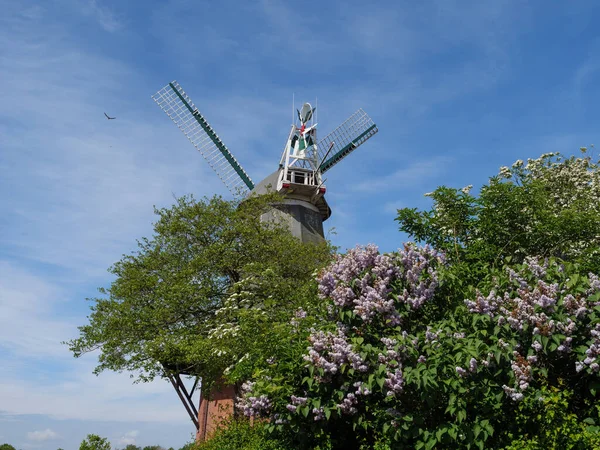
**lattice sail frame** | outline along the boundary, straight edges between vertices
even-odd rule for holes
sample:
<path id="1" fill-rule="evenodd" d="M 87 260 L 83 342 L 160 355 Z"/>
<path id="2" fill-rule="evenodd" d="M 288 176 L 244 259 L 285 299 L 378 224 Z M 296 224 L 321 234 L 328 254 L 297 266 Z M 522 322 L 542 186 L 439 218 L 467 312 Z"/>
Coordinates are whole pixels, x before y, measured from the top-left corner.
<path id="1" fill-rule="evenodd" d="M 376 125 L 370 117 L 360 108 L 338 127 L 318 142 L 317 147 L 319 166 L 321 172 L 324 173 L 377 133 L 378 129 Z"/>
<path id="2" fill-rule="evenodd" d="M 189 97 L 177 82 L 174 80 L 151 97 L 158 105 L 171 119 L 202 155 L 232 194 L 237 195 L 244 195 L 254 188 L 254 183 L 233 155 L 223 143 Z"/>

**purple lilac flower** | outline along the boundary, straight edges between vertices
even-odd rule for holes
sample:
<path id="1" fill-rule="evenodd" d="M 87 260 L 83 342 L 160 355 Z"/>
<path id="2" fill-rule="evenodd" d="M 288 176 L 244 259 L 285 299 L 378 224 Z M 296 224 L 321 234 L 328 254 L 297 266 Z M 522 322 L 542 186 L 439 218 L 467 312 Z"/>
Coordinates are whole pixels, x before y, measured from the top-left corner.
<path id="1" fill-rule="evenodd" d="M 324 408 L 322 407 L 318 408 L 313 408 L 312 412 L 314 415 L 314 421 L 319 421 L 325 419 Z"/>
<path id="2" fill-rule="evenodd" d="M 477 371 L 477 367 L 478 367 L 477 361 L 475 358 L 471 358 L 470 360 L 469 367 L 469 371 L 472 372 L 472 373 Z"/>
<path id="3" fill-rule="evenodd" d="M 354 407 L 358 402 L 355 393 L 348 393 L 342 401 L 341 403 L 337 404 L 343 414 L 351 415 L 355 414 L 358 410 Z"/>
<path id="4" fill-rule="evenodd" d="M 508 396 L 514 401 L 519 401 L 523 399 L 524 395 L 516 390 L 516 389 L 503 385 L 503 389 Z"/>
<path id="5" fill-rule="evenodd" d="M 415 309 L 431 298 L 438 284 L 437 273 L 433 267 L 434 262 L 443 262 L 443 257 L 427 247 L 419 248 L 412 244 L 406 244 L 397 255 L 381 255 L 374 244 L 349 250 L 346 255 L 337 257 L 336 261 L 319 276 L 319 293 L 322 298 L 331 298 L 334 306 L 340 309 L 350 309 L 365 322 L 369 323 L 379 318 L 392 327 L 400 324 L 400 316 L 396 307 L 398 303 L 405 303 Z M 392 285 L 396 280 L 401 280 L 405 288 L 396 300 L 391 297 Z"/>
<path id="6" fill-rule="evenodd" d="M 292 395 L 290 399 L 291 399 L 291 403 L 294 405 L 300 406 L 304 406 L 307 402 L 309 400 L 305 397 L 297 397 L 293 395 Z"/>
<path id="7" fill-rule="evenodd" d="M 353 386 L 356 388 L 355 394 L 357 395 L 364 396 L 371 394 L 371 392 L 363 383 L 359 381 L 360 382 L 355 382 Z"/>
<path id="8" fill-rule="evenodd" d="M 304 360 L 310 363 L 315 367 L 322 368 L 326 374 L 336 374 L 343 364 L 349 364 L 354 369 L 363 372 L 367 370 L 368 366 L 358 353 L 354 352 L 351 344 L 347 342 L 343 329 L 338 329 L 337 335 L 331 332 L 315 331 L 307 338 L 311 344 L 308 348 L 308 354 L 304 356 Z"/>
<path id="9" fill-rule="evenodd" d="M 264 395 L 260 395 L 259 397 L 251 396 L 243 396 L 237 404 L 243 414 L 248 417 L 266 417 L 268 414 L 272 405 L 268 397 Z"/>
<path id="10" fill-rule="evenodd" d="M 384 385 L 388 390 L 386 394 L 388 396 L 394 396 L 402 392 L 404 383 L 403 375 L 401 369 L 397 368 L 392 372 L 387 372 L 385 380 Z"/>
<path id="11" fill-rule="evenodd" d="M 303 308 L 299 308 L 295 313 L 293 318 L 290 320 L 291 325 L 295 327 L 299 325 L 301 319 L 302 319 L 306 318 L 307 314 L 305 310 Z"/>
<path id="12" fill-rule="evenodd" d="M 588 276 L 590 287 L 587 291 L 585 295 L 590 296 L 598 292 L 600 292 L 600 278 L 597 274 L 589 273 Z"/>
<path id="13" fill-rule="evenodd" d="M 431 327 L 428 326 L 425 334 L 425 338 L 426 342 L 431 343 L 435 342 L 438 340 L 440 331 L 442 330 L 438 330 L 438 332 L 433 332 L 431 331 Z"/>
<path id="14" fill-rule="evenodd" d="M 578 363 L 580 365 L 576 365 L 576 369 L 579 373 L 584 367 L 584 366 L 588 366 L 592 371 L 597 372 L 600 370 L 600 366 L 598 364 L 598 357 L 600 354 L 600 324 L 596 324 L 594 329 L 590 330 L 590 334 L 592 338 L 592 342 L 586 351 L 585 350 L 586 357 L 583 361 Z"/>
<path id="15" fill-rule="evenodd" d="M 518 388 L 522 391 L 527 389 L 532 378 L 531 365 L 530 361 L 526 359 L 522 356 L 516 352 L 514 352 L 516 357 L 511 363 L 511 367 L 513 371 Z"/>
<path id="16" fill-rule="evenodd" d="M 510 280 L 519 286 L 498 296 L 496 289 L 492 289 L 488 295 L 484 296 L 481 292 L 477 291 L 475 300 L 464 300 L 470 312 L 480 314 L 485 314 L 496 319 L 499 326 L 508 323 L 514 330 L 522 331 L 526 324 L 534 328 L 534 333 L 539 334 L 543 328 L 545 336 L 551 334 L 556 324 L 550 324 L 550 319 L 546 313 L 552 313 L 557 305 L 559 292 L 559 287 L 557 283 L 549 283 L 539 278 L 534 286 L 530 286 L 528 281 L 519 273 L 511 268 L 507 269 Z M 538 277 L 545 276 L 548 263 L 545 260 L 542 264 L 536 258 L 526 258 L 526 270 Z"/>

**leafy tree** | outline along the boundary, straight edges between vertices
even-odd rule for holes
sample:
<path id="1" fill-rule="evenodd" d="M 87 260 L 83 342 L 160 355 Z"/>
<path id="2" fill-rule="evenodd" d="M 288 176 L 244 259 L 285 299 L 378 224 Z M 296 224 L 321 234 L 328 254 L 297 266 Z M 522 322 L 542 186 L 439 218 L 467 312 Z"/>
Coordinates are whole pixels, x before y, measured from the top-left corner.
<path id="1" fill-rule="evenodd" d="M 133 444 L 129 444 L 122 450 L 141 450 L 141 447 L 137 446 Z"/>
<path id="2" fill-rule="evenodd" d="M 520 160 L 514 163 L 511 168 L 504 167 L 482 187 L 478 198 L 470 193 L 471 186 L 459 190 L 443 186 L 428 195 L 433 199 L 433 208 L 427 211 L 419 211 L 415 208 L 405 208 L 398 211 L 397 220 L 400 224 L 400 230 L 407 232 L 415 241 L 427 243 L 447 253 L 448 257 L 455 262 L 464 262 L 471 266 L 463 274 L 478 276 L 477 269 L 486 264 L 502 266 L 506 257 L 510 257 L 513 262 L 522 262 L 526 256 L 554 256 L 583 264 L 586 269 L 597 272 L 600 266 L 600 168 L 597 161 L 586 155 L 588 149 L 582 148 L 583 156 L 566 158 L 558 153 L 547 153 L 536 159 L 529 159 L 526 164 Z"/>
<path id="3" fill-rule="evenodd" d="M 0 450 L 16 450 L 15 447 L 7 443 L 3 443 L 5 444 L 0 445 Z"/>
<path id="4" fill-rule="evenodd" d="M 260 357 L 260 348 L 275 340 L 268 337 L 270 328 L 275 327 L 278 321 L 287 319 L 306 297 L 305 293 L 314 271 L 328 262 L 331 249 L 326 245 L 303 244 L 289 233 L 284 224 L 264 223 L 260 218 L 273 204 L 282 200 L 276 193 L 245 200 L 241 205 L 217 197 L 197 201 L 190 197 L 180 198 L 173 207 L 155 211 L 158 219 L 154 226 L 154 236 L 138 241 L 139 249 L 136 253 L 125 256 L 110 269 L 116 278 L 109 289 L 100 289 L 103 297 L 94 299 L 89 324 L 80 327 L 80 337 L 67 343 L 75 356 L 100 349 L 99 364 L 94 373 L 106 370 L 137 372 L 143 382 L 165 374 L 165 368 L 202 376 L 204 389 L 209 387 L 227 368 L 232 369 L 241 359 L 247 372 Z M 239 304 L 233 290 L 243 288 L 253 293 L 251 302 Z"/>
<path id="5" fill-rule="evenodd" d="M 110 450 L 111 446 L 107 438 L 103 438 L 97 435 L 93 434 L 88 434 L 86 438 L 82 441 L 80 445 L 79 450 Z"/>

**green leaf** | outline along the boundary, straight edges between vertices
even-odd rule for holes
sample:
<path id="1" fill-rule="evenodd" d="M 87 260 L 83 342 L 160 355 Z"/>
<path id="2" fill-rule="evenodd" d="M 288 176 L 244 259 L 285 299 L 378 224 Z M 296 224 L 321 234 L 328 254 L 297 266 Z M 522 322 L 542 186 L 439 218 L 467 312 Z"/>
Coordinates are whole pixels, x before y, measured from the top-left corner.
<path id="1" fill-rule="evenodd" d="M 308 415 L 310 410 L 309 406 L 305 405 L 305 406 L 299 408 L 302 415 L 306 418 Z"/>
<path id="2" fill-rule="evenodd" d="M 458 435 L 457 429 L 454 424 L 448 429 L 448 433 L 452 438 L 452 439 L 456 440 Z"/>
<path id="3" fill-rule="evenodd" d="M 438 441 L 441 441 L 443 436 L 447 431 L 447 429 L 443 428 L 442 429 L 438 429 L 435 434 Z"/>

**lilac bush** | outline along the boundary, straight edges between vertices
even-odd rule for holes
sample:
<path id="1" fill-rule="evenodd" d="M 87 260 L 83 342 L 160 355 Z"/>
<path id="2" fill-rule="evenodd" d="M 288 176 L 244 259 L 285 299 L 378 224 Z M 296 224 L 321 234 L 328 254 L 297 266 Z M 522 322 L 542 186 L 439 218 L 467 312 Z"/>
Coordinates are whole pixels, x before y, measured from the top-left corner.
<path id="1" fill-rule="evenodd" d="M 528 257 L 520 268 L 506 268 L 507 284 L 503 287 L 497 281 L 486 296 L 478 290 L 474 300 L 464 300 L 469 312 L 490 317 L 497 327 L 497 333 L 514 339 L 510 361 L 513 381 L 513 387 L 504 386 L 505 391 L 512 400 L 523 400 L 521 393 L 528 389 L 536 371 L 545 378 L 558 375 L 547 373 L 553 361 L 564 359 L 566 367 L 561 364 L 552 369 L 562 376 L 568 376 L 586 369 L 591 372 L 597 372 L 600 367 L 596 361 L 600 351 L 600 324 L 595 323 L 600 301 L 600 284 L 596 275 L 589 273 L 587 279 L 576 274 L 571 277 L 566 275 L 564 265 L 559 261 Z M 574 344 L 580 344 L 575 359 L 567 357 L 574 351 Z M 500 340 L 505 348 L 509 347 L 504 340 Z"/>
<path id="2" fill-rule="evenodd" d="M 295 314 L 290 325 L 297 345 L 290 350 L 295 362 L 294 377 L 285 372 L 283 359 L 258 375 L 242 403 L 242 412 L 260 415 L 271 414 L 273 429 L 313 436 L 363 436 L 366 442 L 374 442 L 372 436 L 399 442 L 408 448 L 440 445 L 445 448 L 457 448 L 468 444 L 482 448 L 495 448 L 510 437 L 507 433 L 515 423 L 515 408 L 523 408 L 530 398 L 543 407 L 548 389 L 555 389 L 566 380 L 588 390 L 597 381 L 600 368 L 600 280 L 594 273 L 582 277 L 574 266 L 552 259 L 530 257 L 522 264 L 495 271 L 474 288 L 460 306 L 445 311 L 445 258 L 430 248 L 407 244 L 396 253 L 381 255 L 375 246 L 358 247 L 341 256 L 317 277 L 318 295 L 322 302 L 322 314 L 303 311 Z"/>
<path id="3" fill-rule="evenodd" d="M 398 402 L 405 390 L 404 361 L 412 358 L 411 351 L 418 339 L 410 334 L 409 321 L 433 299 L 439 284 L 439 269 L 445 262 L 444 256 L 427 247 L 420 248 L 412 244 L 407 244 L 395 254 L 380 254 L 376 246 L 357 247 L 338 257 L 330 267 L 320 273 L 317 279 L 319 296 L 325 303 L 326 321 L 313 328 L 305 328 L 306 338 L 302 359 L 307 374 L 299 390 L 295 388 L 286 396 L 278 397 L 284 402 L 276 414 L 289 414 L 287 421 L 304 418 L 315 423 L 348 417 L 361 423 L 369 406 L 383 399 L 389 403 Z M 247 393 L 242 403 L 245 412 L 268 405 L 253 389 Z M 398 409 L 388 408 L 378 413 L 386 422 L 398 421 Z M 427 329 L 423 341 L 434 345 L 441 330 Z M 306 318 L 306 312 L 294 315 L 291 326 L 296 330 Z M 263 379 L 258 379 L 258 384 L 264 391 L 280 392 Z M 418 363 L 423 365 L 427 359 L 421 355 Z"/>

